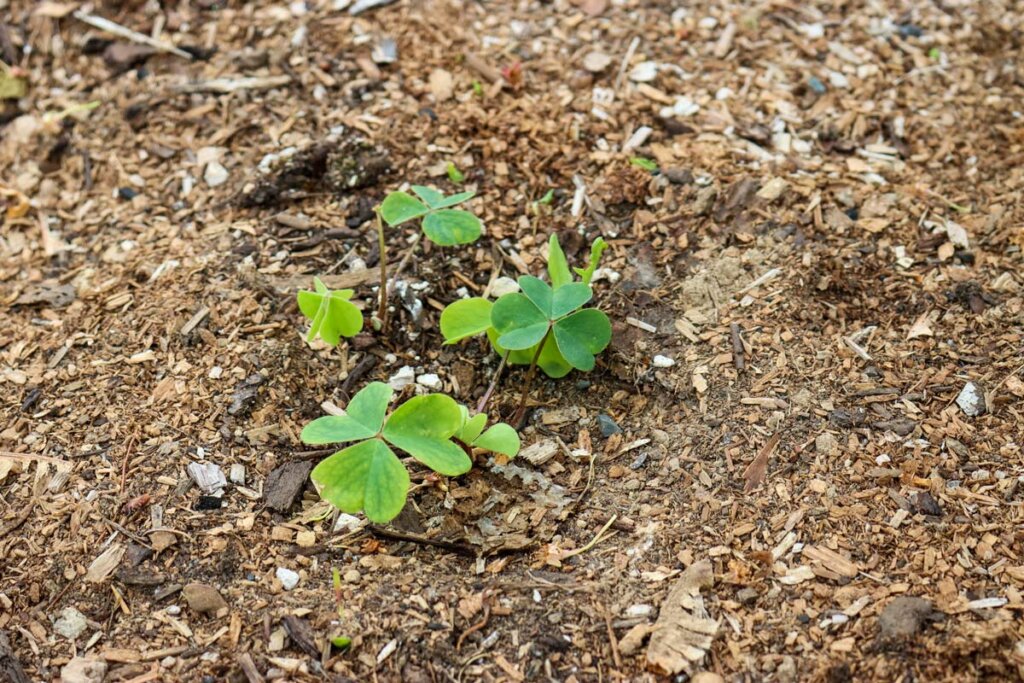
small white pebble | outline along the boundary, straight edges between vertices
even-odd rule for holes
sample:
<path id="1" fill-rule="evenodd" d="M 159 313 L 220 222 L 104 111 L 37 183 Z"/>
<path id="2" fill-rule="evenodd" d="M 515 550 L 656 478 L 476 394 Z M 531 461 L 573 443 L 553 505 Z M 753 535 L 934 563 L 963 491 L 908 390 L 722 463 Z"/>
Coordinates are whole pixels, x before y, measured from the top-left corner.
<path id="1" fill-rule="evenodd" d="M 166 613 L 171 616 L 177 616 L 181 614 L 181 607 L 177 605 L 172 605 L 166 608 Z"/>
<path id="2" fill-rule="evenodd" d="M 289 569 L 282 567 L 278 567 L 275 573 L 276 578 L 281 582 L 283 588 L 288 591 L 294 589 L 298 584 L 300 579 L 299 574 Z"/>
<path id="3" fill-rule="evenodd" d="M 410 366 L 404 366 L 388 379 L 388 383 L 391 388 L 396 391 L 400 391 L 406 387 L 414 383 L 415 379 L 415 370 Z"/>
<path id="4" fill-rule="evenodd" d="M 671 367 L 675 365 L 675 361 L 673 359 L 663 355 L 656 355 L 653 359 L 652 363 L 654 367 L 663 368 L 667 368 Z"/>
<path id="5" fill-rule="evenodd" d="M 491 295 L 495 298 L 499 298 L 505 294 L 518 292 L 520 288 L 517 282 L 511 278 L 503 276 L 495 280 L 491 288 Z"/>
<path id="6" fill-rule="evenodd" d="M 229 175 L 227 170 L 223 165 L 215 161 L 208 164 L 204 172 L 204 180 L 209 187 L 217 187 L 227 182 Z"/>
<path id="7" fill-rule="evenodd" d="M 220 366 L 214 366 L 209 370 L 208 377 L 211 379 L 219 379 L 223 374 L 223 368 Z"/>
<path id="8" fill-rule="evenodd" d="M 443 387 L 443 383 L 437 374 L 429 373 L 418 376 L 417 380 L 418 384 L 434 391 L 440 391 Z"/>

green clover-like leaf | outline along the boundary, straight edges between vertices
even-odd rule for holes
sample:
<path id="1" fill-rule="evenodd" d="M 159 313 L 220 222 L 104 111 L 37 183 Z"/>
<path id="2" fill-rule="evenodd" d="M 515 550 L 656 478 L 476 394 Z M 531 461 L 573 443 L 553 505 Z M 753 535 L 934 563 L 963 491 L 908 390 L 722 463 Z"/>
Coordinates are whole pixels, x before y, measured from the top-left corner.
<path id="1" fill-rule="evenodd" d="M 343 416 L 325 416 L 315 419 L 303 428 L 300 438 L 305 444 L 318 445 L 343 442 L 375 437 L 381 430 L 384 422 L 384 417 L 393 392 L 389 385 L 379 382 L 372 382 L 357 393 L 350 401 Z"/>
<path id="2" fill-rule="evenodd" d="M 446 476 L 456 476 L 467 472 L 473 464 L 464 450 L 450 440 L 463 424 L 458 404 L 450 397 L 440 394 L 413 397 L 396 409 L 386 421 L 382 434 L 385 440 L 412 455 L 415 459 L 435 471 Z"/>
<path id="3" fill-rule="evenodd" d="M 548 318 L 526 295 L 518 293 L 510 293 L 502 296 L 494 304 L 491 313 L 491 323 L 499 335 L 497 342 L 506 349 L 517 350 L 529 348 L 539 343 L 547 333 L 550 325 Z"/>
<path id="4" fill-rule="evenodd" d="M 451 246 L 459 244 L 468 244 L 479 238 L 482 233 L 482 224 L 479 218 L 468 211 L 457 209 L 440 209 L 432 211 L 423 219 L 422 228 L 427 237 L 433 242 L 441 246 Z"/>
<path id="5" fill-rule="evenodd" d="M 372 438 L 354 445 L 330 456 L 316 466 L 310 476 L 321 488 L 321 496 L 341 511 L 353 514 L 362 510 L 371 521 L 379 523 L 388 522 L 399 514 L 404 506 L 410 483 L 408 472 L 393 451 L 380 439 Z"/>
<path id="6" fill-rule="evenodd" d="M 405 192 L 397 191 L 388 194 L 380 206 L 380 215 L 389 226 L 395 226 L 410 220 L 426 215 L 430 209 L 426 204 Z"/>
<path id="7" fill-rule="evenodd" d="M 556 291 L 565 284 L 572 282 L 572 277 L 565 254 L 561 247 L 556 234 L 552 234 L 549 240 L 548 259 L 547 267 L 552 287 Z"/>
<path id="8" fill-rule="evenodd" d="M 596 309 L 584 309 L 559 320 L 554 326 L 554 336 L 559 350 L 569 364 L 577 369 L 587 371 L 593 369 L 595 362 L 595 355 L 604 349 L 611 339 L 611 326 L 606 314 Z"/>
<path id="9" fill-rule="evenodd" d="M 440 317 L 440 328 L 446 344 L 453 344 L 463 339 L 485 332 L 491 325 L 491 313 L 493 304 L 486 299 L 479 297 L 474 297 L 453 302 L 444 309 Z"/>
<path id="10" fill-rule="evenodd" d="M 354 292 L 350 289 L 334 291 L 329 290 L 318 278 L 314 278 L 315 291 L 300 291 L 297 295 L 297 300 L 300 311 L 312 321 L 307 336 L 307 342 L 311 341 L 319 335 L 328 345 L 338 346 L 341 337 L 352 337 L 362 329 L 363 320 L 361 311 L 349 301 Z"/>

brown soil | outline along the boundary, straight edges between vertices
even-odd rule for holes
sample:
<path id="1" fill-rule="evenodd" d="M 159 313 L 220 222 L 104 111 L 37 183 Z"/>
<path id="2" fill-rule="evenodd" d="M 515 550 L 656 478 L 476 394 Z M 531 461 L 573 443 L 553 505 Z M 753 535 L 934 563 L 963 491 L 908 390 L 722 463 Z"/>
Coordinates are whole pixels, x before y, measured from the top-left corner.
<path id="1" fill-rule="evenodd" d="M 199 60 L 151 51 L 82 23 L 60 2 L 5 4 L 2 55 L 28 77 L 28 94 L 4 101 L 0 146 L 4 215 L 0 243 L 0 678 L 53 681 L 90 659 L 106 681 L 671 681 L 655 651 L 705 610 L 717 627 L 675 679 L 735 681 L 1014 680 L 1024 676 L 1024 462 L 1020 447 L 1024 386 L 1024 239 L 1021 6 L 1009 2 L 684 3 L 590 0 L 529 3 L 398 2 L 353 16 L 339 3 L 198 2 L 100 3 L 93 13 L 201 56 Z M 293 504 L 286 483 L 302 484 L 317 457 L 297 441 L 302 424 L 404 366 L 441 376 L 447 392 L 468 403 L 483 394 L 498 361 L 481 342 L 442 347 L 436 320 L 445 303 L 482 290 L 498 275 L 540 274 L 552 231 L 578 264 L 598 234 L 610 242 L 596 299 L 614 320 L 614 339 L 594 372 L 534 386 L 524 444 L 555 444 L 546 463 L 479 461 L 471 474 L 449 482 L 415 469 L 409 507 L 389 528 L 345 527 L 307 484 Z M 379 257 L 371 209 L 404 181 L 455 190 L 445 171 L 451 161 L 462 171 L 487 234 L 467 249 L 422 248 L 409 262 L 389 335 L 367 331 L 336 349 L 306 344 L 294 294 L 316 275 L 352 287 L 367 314 L 374 310 Z M 229 481 L 219 502 L 204 495 L 186 472 L 191 463 L 244 467 L 244 482 Z M 525 372 L 515 367 L 499 386 L 491 411 L 510 420 Z M 970 381 L 985 395 L 983 414 L 969 415 L 955 399 Z M 397 264 L 415 232 L 389 230 L 388 259 Z M 386 37 L 397 42 L 397 61 L 374 63 Z M 298 586 L 285 591 L 277 570 L 298 572 Z M 604 437 L 598 415 L 610 417 L 623 432 Z M 338 619 L 331 569 L 343 576 Z M 348 651 L 329 648 L 333 635 L 353 637 Z M 656 174 L 630 163 L 636 156 L 656 162 Z"/>

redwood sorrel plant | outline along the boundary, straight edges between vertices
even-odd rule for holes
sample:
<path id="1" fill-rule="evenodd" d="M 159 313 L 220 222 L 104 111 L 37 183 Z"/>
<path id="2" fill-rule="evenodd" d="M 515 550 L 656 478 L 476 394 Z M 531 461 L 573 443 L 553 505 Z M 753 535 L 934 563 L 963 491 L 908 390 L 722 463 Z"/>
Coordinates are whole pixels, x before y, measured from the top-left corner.
<path id="1" fill-rule="evenodd" d="M 411 189 L 415 196 L 403 191 L 396 191 L 388 194 L 377 210 L 377 221 L 380 256 L 380 302 L 377 316 L 383 328 L 387 328 L 387 273 L 386 244 L 383 223 L 394 227 L 416 219 L 420 220 L 421 230 L 410 247 L 410 253 L 414 250 L 423 235 L 438 246 L 452 246 L 472 243 L 482 235 L 482 224 L 479 218 L 468 210 L 452 208 L 474 197 L 476 192 L 468 191 L 448 196 L 430 187 L 413 185 Z"/>
<path id="2" fill-rule="evenodd" d="M 391 387 L 381 382 L 372 382 L 355 394 L 348 404 L 344 415 L 329 415 L 318 418 L 306 425 L 301 434 L 303 443 L 317 445 L 350 442 L 356 442 L 326 458 L 315 467 L 311 475 L 323 498 L 345 513 L 364 512 L 371 521 L 385 523 L 396 517 L 405 505 L 410 482 L 409 474 L 394 450 L 398 449 L 442 476 L 458 476 L 470 470 L 472 461 L 467 451 L 474 447 L 514 457 L 518 453 L 520 442 L 517 433 L 507 425 L 498 423 L 485 432 L 486 415 L 469 416 L 468 411 L 445 394 L 431 394 L 410 398 L 388 415 L 387 411 L 393 394 Z"/>
<path id="3" fill-rule="evenodd" d="M 563 377 L 573 369 L 588 371 L 593 369 L 596 355 L 605 349 L 611 338 L 611 324 L 606 314 L 596 308 L 582 308 L 594 296 L 590 284 L 606 244 L 600 236 L 592 245 L 589 262 L 586 267 L 574 269 L 580 280 L 575 280 L 556 236 L 552 235 L 549 241 L 548 270 L 550 284 L 530 275 L 520 277 L 518 281 L 521 292 L 506 293 L 493 303 L 482 297 L 469 298 L 454 302 L 443 310 L 440 322 L 442 333 L 448 345 L 485 332 L 495 350 L 509 363 L 530 366 L 523 391 L 520 414 L 537 366 L 553 379 Z"/>

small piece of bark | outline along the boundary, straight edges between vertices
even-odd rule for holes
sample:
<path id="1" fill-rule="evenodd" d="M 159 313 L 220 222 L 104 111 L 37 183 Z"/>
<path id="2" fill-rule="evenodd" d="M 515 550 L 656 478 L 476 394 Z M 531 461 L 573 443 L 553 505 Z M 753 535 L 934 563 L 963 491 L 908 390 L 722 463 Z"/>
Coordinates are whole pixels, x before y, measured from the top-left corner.
<path id="1" fill-rule="evenodd" d="M 683 672 L 691 673 L 701 664 L 717 632 L 719 624 L 708 616 L 700 590 L 711 587 L 714 581 L 712 565 L 709 560 L 702 560 L 691 565 L 675 583 L 660 608 L 660 614 L 650 638 L 646 659 L 648 668 L 663 674 L 674 675 Z"/>
<path id="2" fill-rule="evenodd" d="M 759 486 L 763 481 L 766 474 L 768 459 L 780 440 L 781 434 L 777 433 L 768 441 L 755 458 L 748 466 L 745 470 L 743 474 L 745 480 L 744 493 L 749 493 Z"/>
<path id="3" fill-rule="evenodd" d="M 264 497 L 267 507 L 282 513 L 287 512 L 294 504 L 300 495 L 307 482 L 314 465 L 306 461 L 291 461 L 278 467 L 271 472 L 267 479 L 264 491 Z"/>
<path id="4" fill-rule="evenodd" d="M 282 620 L 283 625 L 290 638 L 302 651 L 314 658 L 319 658 L 320 654 L 320 650 L 315 641 L 313 631 L 308 622 L 292 615 L 287 615 Z"/>

